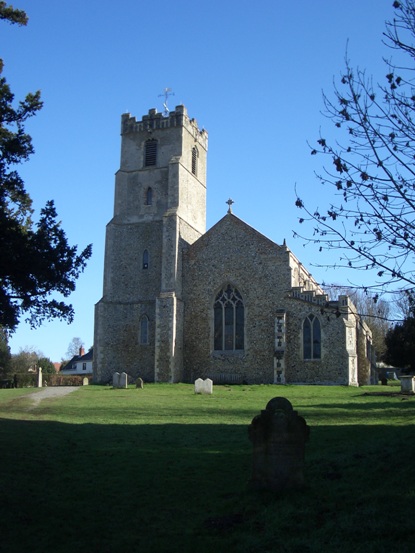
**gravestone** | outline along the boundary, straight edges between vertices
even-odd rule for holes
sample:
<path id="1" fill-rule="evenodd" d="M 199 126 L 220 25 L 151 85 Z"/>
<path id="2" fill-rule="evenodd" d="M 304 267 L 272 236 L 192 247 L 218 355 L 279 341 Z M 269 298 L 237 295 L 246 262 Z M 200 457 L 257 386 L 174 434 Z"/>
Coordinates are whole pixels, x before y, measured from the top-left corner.
<path id="1" fill-rule="evenodd" d="M 196 380 L 195 381 L 194 386 L 195 386 L 194 390 L 195 394 L 201 394 L 203 389 L 204 383 L 203 379 L 199 378 Z"/>
<path id="2" fill-rule="evenodd" d="M 138 388 L 143 389 L 144 385 L 143 379 L 140 376 L 138 379 L 137 377 L 136 384 L 136 388 Z"/>
<path id="3" fill-rule="evenodd" d="M 120 374 L 117 372 L 116 371 L 113 375 L 113 386 L 114 388 L 118 388 L 119 387 L 120 379 Z"/>
<path id="4" fill-rule="evenodd" d="M 411 394 L 415 392 L 415 377 L 413 376 L 408 376 L 404 375 L 406 376 L 400 376 L 401 388 L 401 393 L 406 393 Z"/>
<path id="5" fill-rule="evenodd" d="M 198 378 L 195 382 L 195 394 L 209 394 L 209 395 L 213 393 L 213 382 L 212 380 L 208 378 L 205 380 Z"/>
<path id="6" fill-rule="evenodd" d="M 213 392 L 213 382 L 211 379 L 207 378 L 204 382 L 204 388 L 202 393 L 211 395 Z"/>
<path id="7" fill-rule="evenodd" d="M 83 380 L 83 386 L 89 385 L 89 379 L 86 377 L 84 377 Z"/>
<path id="8" fill-rule="evenodd" d="M 269 401 L 265 409 L 253 419 L 248 429 L 249 438 L 253 445 L 253 462 L 252 475 L 249 483 L 250 489 L 261 490 L 267 490 L 278 492 L 288 489 L 298 489 L 304 485 L 304 474 L 305 444 L 309 438 L 310 429 L 303 418 L 294 410 L 291 404 L 285 397 L 275 397 Z"/>
<path id="9" fill-rule="evenodd" d="M 120 375 L 119 382 L 119 387 L 122 388 L 127 388 L 128 384 L 128 375 L 124 372 L 123 371 Z"/>

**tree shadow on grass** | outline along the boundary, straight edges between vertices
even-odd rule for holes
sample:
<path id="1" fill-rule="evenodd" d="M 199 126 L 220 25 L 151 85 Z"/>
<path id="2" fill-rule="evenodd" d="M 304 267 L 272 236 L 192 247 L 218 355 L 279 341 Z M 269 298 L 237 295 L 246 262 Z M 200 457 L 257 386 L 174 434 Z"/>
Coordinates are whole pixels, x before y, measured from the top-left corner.
<path id="1" fill-rule="evenodd" d="M 374 396 L 367 394 L 362 394 L 359 398 L 366 395 L 371 398 L 369 402 L 331 403 L 320 403 L 309 406 L 301 405 L 301 414 L 305 417 L 311 417 L 315 421 L 322 420 L 327 422 L 327 411 L 333 414 L 333 423 L 338 424 L 343 422 L 348 424 L 365 416 L 365 412 L 370 413 L 371 418 L 382 424 L 390 424 L 395 417 L 401 420 L 406 418 L 410 425 L 415 419 L 415 397 L 403 395 L 399 394 L 392 398 L 389 396 L 384 399 L 379 395 Z M 372 417 L 375 412 L 377 417 Z"/>
<path id="2" fill-rule="evenodd" d="M 1 454 L 0 465 L 2 547 L 9 553 L 25 551 L 65 553 L 142 551 L 146 553 L 229 550 L 233 552 L 276 551 L 358 551 L 361 544 L 367 542 L 365 551 L 370 553 L 370 542 L 384 532 L 382 521 L 393 505 L 394 516 L 403 520 L 412 504 L 409 490 L 414 481 L 409 468 L 405 474 L 412 479 L 402 490 L 402 459 L 411 460 L 415 453 L 412 428 L 380 426 L 312 427 L 306 458 L 306 489 L 278 496 L 247 492 L 247 482 L 250 476 L 252 448 L 247 436 L 247 425 L 183 425 L 177 424 L 133 425 L 66 424 L 47 422 L 0 420 Z M 361 517 L 365 518 L 365 537 L 358 532 Z M 405 542 L 400 539 L 400 550 L 405 552 Z"/>

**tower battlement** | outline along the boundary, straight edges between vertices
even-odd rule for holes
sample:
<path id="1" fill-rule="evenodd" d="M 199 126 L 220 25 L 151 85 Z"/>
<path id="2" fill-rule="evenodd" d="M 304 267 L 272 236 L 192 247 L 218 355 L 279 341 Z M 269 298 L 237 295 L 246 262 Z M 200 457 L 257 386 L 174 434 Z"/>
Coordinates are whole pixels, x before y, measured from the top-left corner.
<path id="1" fill-rule="evenodd" d="M 185 105 L 179 105 L 165 117 L 162 113 L 158 113 L 155 108 L 149 110 L 147 115 L 143 115 L 141 121 L 137 121 L 136 117 L 128 113 L 122 114 L 121 129 L 121 134 L 138 133 L 145 131 L 150 132 L 154 130 L 172 128 L 181 126 L 186 128 L 203 147 L 207 150 L 208 134 L 205 129 L 199 129 L 196 119 L 190 119 L 188 115 Z"/>

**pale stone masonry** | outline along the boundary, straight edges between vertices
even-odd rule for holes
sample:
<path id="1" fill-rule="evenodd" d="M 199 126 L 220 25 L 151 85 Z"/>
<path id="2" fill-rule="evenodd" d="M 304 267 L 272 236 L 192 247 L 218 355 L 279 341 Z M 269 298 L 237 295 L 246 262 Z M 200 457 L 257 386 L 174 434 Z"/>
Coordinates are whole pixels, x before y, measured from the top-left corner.
<path id="1" fill-rule="evenodd" d="M 96 306 L 94 349 L 94 378 L 96 382 L 111 382 L 113 373 L 125 371 L 130 377 L 149 381 L 176 382 L 210 378 L 215 383 L 292 383 L 356 385 L 368 383 L 376 379 L 369 327 L 361 322 L 350 299 L 345 295 L 332 302 L 285 244 L 278 245 L 235 216 L 230 209 L 222 219 L 206 232 L 206 161 L 208 136 L 187 113 L 185 106 L 178 106 L 166 118 L 152 110 L 139 121 L 127 114 L 122 115 L 121 167 L 116 175 L 114 215 L 107 227 L 103 295 Z"/>

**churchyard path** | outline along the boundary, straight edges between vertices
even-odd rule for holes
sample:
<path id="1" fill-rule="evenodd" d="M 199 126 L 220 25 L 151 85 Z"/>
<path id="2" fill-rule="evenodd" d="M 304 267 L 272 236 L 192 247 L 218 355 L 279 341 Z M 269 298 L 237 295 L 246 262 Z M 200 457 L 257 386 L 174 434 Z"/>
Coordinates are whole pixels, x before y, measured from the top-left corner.
<path id="1" fill-rule="evenodd" d="M 77 386 L 60 386 L 58 387 L 45 387 L 40 390 L 24 396 L 31 399 L 32 403 L 30 410 L 38 406 L 42 400 L 46 399 L 62 397 L 80 388 Z"/>

